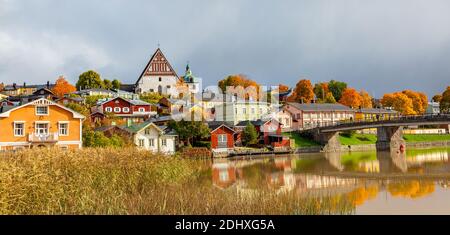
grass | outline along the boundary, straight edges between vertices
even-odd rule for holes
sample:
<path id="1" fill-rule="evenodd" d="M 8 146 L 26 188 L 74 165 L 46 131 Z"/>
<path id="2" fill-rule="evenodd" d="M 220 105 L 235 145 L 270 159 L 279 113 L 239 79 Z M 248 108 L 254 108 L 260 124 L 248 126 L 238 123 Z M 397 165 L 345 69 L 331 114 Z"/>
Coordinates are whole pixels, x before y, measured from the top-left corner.
<path id="1" fill-rule="evenodd" d="M 352 213 L 354 208 L 348 200 L 331 197 L 320 198 L 308 197 L 300 197 L 294 192 L 278 194 L 272 191 L 255 190 L 250 193 L 246 191 L 242 192 L 232 188 L 221 190 L 212 186 L 210 174 L 203 174 L 210 169 L 210 162 L 151 154 L 131 148 L 112 149 L 87 148 L 79 150 L 39 149 L 0 153 L 0 214 L 334 214 L 345 214 Z"/>
<path id="2" fill-rule="evenodd" d="M 355 134 L 350 137 L 341 135 L 340 134 L 339 139 L 342 145 L 356 145 L 371 144 L 375 144 L 377 139 L 377 136 L 373 134 Z M 439 141 L 450 140 L 450 134 L 440 134 L 442 135 L 434 134 L 406 134 L 402 136 L 406 142 L 428 142 Z"/>
<path id="3" fill-rule="evenodd" d="M 340 135 L 339 137 L 339 141 L 340 141 L 342 145 L 358 145 L 371 144 L 375 144 L 377 139 L 376 135 L 372 134 L 355 134 L 351 136 L 346 136 Z"/>
<path id="4" fill-rule="evenodd" d="M 296 148 L 304 147 L 319 146 L 319 144 L 313 140 L 302 136 L 298 133 L 294 132 L 287 132 L 282 134 L 291 138 L 295 140 L 295 144 Z"/>
<path id="5" fill-rule="evenodd" d="M 450 140 L 450 134 L 422 134 L 418 135 L 410 134 L 406 134 L 402 137 L 408 142 L 417 142 L 436 141 L 441 141 Z"/>

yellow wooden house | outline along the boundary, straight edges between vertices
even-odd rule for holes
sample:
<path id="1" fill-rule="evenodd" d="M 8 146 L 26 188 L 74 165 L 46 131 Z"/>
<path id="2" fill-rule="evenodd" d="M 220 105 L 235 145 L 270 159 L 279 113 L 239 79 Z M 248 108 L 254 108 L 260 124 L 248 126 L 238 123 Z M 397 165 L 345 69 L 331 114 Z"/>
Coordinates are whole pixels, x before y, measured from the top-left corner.
<path id="1" fill-rule="evenodd" d="M 84 116 L 66 107 L 44 98 L 36 100 L 19 106 L 3 106 L 0 110 L 0 150 L 14 150 L 26 148 L 43 147 L 56 146 L 64 149 L 73 148 L 82 148 L 82 123 Z"/>

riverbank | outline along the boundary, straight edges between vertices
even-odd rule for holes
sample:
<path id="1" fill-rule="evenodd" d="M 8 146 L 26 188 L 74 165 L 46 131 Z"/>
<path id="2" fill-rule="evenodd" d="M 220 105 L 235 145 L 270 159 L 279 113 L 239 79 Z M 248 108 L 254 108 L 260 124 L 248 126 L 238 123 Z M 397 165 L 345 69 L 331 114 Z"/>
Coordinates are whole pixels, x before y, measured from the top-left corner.
<path id="1" fill-rule="evenodd" d="M 236 187 L 229 187 L 226 191 L 213 186 L 212 179 L 214 175 L 209 161 L 187 159 L 175 156 L 169 157 L 131 148 L 88 148 L 80 150 L 62 150 L 56 149 L 37 149 L 0 153 L 0 214 L 167 214 L 171 215 L 176 214 L 348 214 L 353 212 L 354 207 L 344 198 L 325 198 L 299 197 L 294 192 L 280 194 L 266 190 L 243 191 Z"/>
<path id="2" fill-rule="evenodd" d="M 350 136 L 342 135 L 339 136 L 339 140 L 341 144 L 341 151 L 372 151 L 376 150 L 376 143 L 377 139 L 376 135 L 372 134 L 354 134 Z M 404 137 L 406 143 L 406 147 L 413 148 L 445 147 L 450 145 L 450 134 L 437 135 L 435 134 L 423 134 L 419 135 L 409 134 L 405 134 Z M 288 136 L 292 136 L 296 143 L 295 144 L 296 148 L 295 153 L 320 152 L 321 148 L 320 144 L 310 139 L 303 137 L 296 133 L 292 133 Z"/>

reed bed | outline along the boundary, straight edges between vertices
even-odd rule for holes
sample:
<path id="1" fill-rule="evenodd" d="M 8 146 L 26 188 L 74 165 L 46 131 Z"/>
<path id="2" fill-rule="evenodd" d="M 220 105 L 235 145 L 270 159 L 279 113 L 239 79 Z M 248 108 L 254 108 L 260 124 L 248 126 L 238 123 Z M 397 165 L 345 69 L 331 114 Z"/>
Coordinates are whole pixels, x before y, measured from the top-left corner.
<path id="1" fill-rule="evenodd" d="M 244 195 L 236 190 L 221 190 L 214 187 L 209 183 L 199 180 L 206 164 L 199 161 L 153 154 L 131 148 L 86 148 L 81 150 L 39 149 L 0 153 L 0 214 L 167 214 L 171 215 L 180 214 L 345 214 L 352 213 L 353 206 L 344 199 L 333 197 L 319 199 L 299 197 L 293 193 L 277 194 L 263 190 Z"/>

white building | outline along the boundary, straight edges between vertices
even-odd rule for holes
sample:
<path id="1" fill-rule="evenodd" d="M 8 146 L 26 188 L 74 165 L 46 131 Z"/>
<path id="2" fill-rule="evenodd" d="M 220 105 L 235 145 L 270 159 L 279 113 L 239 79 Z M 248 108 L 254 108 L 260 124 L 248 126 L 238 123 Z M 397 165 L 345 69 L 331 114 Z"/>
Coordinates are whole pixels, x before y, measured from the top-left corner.
<path id="1" fill-rule="evenodd" d="M 123 128 L 133 134 L 133 140 L 135 144 L 139 148 L 147 150 L 156 153 L 174 154 L 176 150 L 176 145 L 178 136 L 176 132 L 166 126 L 158 126 L 151 122 L 144 122 L 144 123 Z"/>
<path id="2" fill-rule="evenodd" d="M 160 49 L 158 48 L 151 58 L 137 81 L 135 85 L 135 93 L 155 92 L 172 97 L 177 97 L 178 95 L 177 85 L 179 82 L 179 78 L 175 71 L 170 64 Z"/>
<path id="3" fill-rule="evenodd" d="M 439 114 L 440 112 L 440 103 L 438 102 L 428 102 L 428 105 L 426 110 L 426 114 Z"/>
<path id="4" fill-rule="evenodd" d="M 240 100 L 232 102 L 228 102 L 215 106 L 215 121 L 221 121 L 232 122 L 236 124 L 242 121 L 255 121 L 269 114 L 271 111 L 270 103 L 265 102 L 251 101 Z"/>

